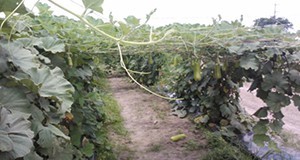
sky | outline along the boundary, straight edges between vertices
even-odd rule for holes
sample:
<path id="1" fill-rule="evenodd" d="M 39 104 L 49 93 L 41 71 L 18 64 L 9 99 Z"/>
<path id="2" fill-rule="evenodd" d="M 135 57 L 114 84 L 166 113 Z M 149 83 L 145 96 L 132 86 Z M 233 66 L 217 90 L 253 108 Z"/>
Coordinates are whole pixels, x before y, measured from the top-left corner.
<path id="1" fill-rule="evenodd" d="M 218 18 L 218 15 L 221 15 L 222 19 L 229 21 L 239 20 L 242 14 L 243 16 L 243 24 L 247 26 L 253 25 L 253 20 L 263 17 L 269 18 L 274 15 L 274 11 L 276 11 L 276 17 L 282 17 L 287 19 L 294 24 L 294 30 L 300 30 L 300 17 L 299 0 L 225 0 L 186 0 L 182 1 L 174 0 L 104 0 L 103 7 L 104 11 L 103 14 L 95 14 L 95 16 L 107 21 L 109 13 L 112 12 L 112 14 L 116 20 L 123 20 L 126 16 L 132 15 L 143 20 L 145 19 L 146 15 L 156 8 L 157 10 L 148 23 L 154 26 L 160 26 L 176 22 L 183 23 L 189 23 L 212 24 L 212 18 Z M 81 15 L 84 9 L 81 0 L 56 0 L 56 2 Z M 33 5 L 37 0 L 25 0 L 25 5 L 31 9 Z M 65 15 L 69 15 L 60 9 L 53 7 L 54 13 L 58 15 L 62 14 Z M 47 2 L 47 0 L 41 0 L 41 2 Z M 276 9 L 274 8 L 276 3 Z"/>

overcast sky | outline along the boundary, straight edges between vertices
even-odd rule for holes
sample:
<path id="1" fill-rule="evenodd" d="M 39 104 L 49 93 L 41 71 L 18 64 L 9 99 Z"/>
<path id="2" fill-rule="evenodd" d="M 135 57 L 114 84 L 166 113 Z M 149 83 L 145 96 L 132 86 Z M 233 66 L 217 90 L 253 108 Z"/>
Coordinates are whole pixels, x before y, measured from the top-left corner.
<path id="1" fill-rule="evenodd" d="M 101 19 L 107 20 L 111 11 L 116 20 L 121 20 L 129 15 L 133 15 L 139 18 L 144 19 L 146 15 L 156 8 L 157 10 L 149 22 L 150 25 L 159 26 L 175 22 L 186 23 L 193 23 L 208 24 L 212 23 L 212 18 L 217 18 L 219 14 L 221 15 L 223 20 L 227 20 L 229 21 L 239 19 L 242 14 L 244 18 L 243 23 L 248 26 L 253 25 L 253 20 L 262 17 L 269 17 L 274 15 L 274 9 L 276 3 L 276 16 L 287 18 L 294 24 L 295 29 L 300 29 L 300 11 L 299 7 L 300 1 L 298 0 L 225 0 L 180 0 L 182 1 L 176 0 L 104 0 L 103 6 L 104 14 L 97 14 Z M 83 10 L 81 0 L 55 0 L 60 4 L 80 14 Z M 36 0 L 26 0 L 25 3 L 30 9 Z M 53 8 L 55 14 L 66 14 L 59 9 Z M 45 2 L 48 0 L 41 0 L 41 2 Z"/>

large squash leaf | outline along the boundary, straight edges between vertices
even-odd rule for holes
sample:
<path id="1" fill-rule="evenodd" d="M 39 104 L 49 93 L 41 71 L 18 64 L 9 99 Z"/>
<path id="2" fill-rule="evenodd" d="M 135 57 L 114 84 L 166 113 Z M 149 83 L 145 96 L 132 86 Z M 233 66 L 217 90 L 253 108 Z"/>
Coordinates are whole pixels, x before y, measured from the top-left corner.
<path id="1" fill-rule="evenodd" d="M 12 12 L 18 5 L 22 0 L 0 0 L 0 11 L 3 12 Z M 25 14 L 27 13 L 27 11 L 23 3 L 18 9 L 16 12 L 18 13 Z"/>
<path id="2" fill-rule="evenodd" d="M 60 108 L 58 108 L 58 112 L 63 113 L 70 110 L 73 100 L 72 94 L 73 94 L 75 90 L 74 89 L 70 82 L 65 79 L 64 76 L 63 72 L 57 67 L 53 69 L 52 70 L 46 67 L 42 67 L 44 68 L 32 68 L 26 71 L 27 75 L 21 74 L 17 74 L 14 78 L 22 83 L 27 87 L 34 92 L 38 92 L 38 94 L 42 97 L 46 97 L 55 100 L 61 104 Z"/>
<path id="3" fill-rule="evenodd" d="M 255 55 L 251 54 L 250 55 L 244 56 L 240 59 L 240 66 L 245 69 L 247 70 L 248 69 L 258 70 L 259 65 L 259 61 L 256 59 Z"/>
<path id="4" fill-rule="evenodd" d="M 23 48 L 23 47 L 24 46 L 19 43 L 10 43 L 4 44 L 0 43 L 0 55 L 4 57 L 7 62 L 11 62 L 16 66 L 21 68 L 22 70 L 26 70 L 31 68 L 35 68 L 40 66 L 40 64 L 38 60 L 37 55 L 32 54 L 31 51 L 28 50 Z M 1 62 L 0 65 L 4 66 L 4 63 L 7 63 L 5 62 Z"/>
<path id="5" fill-rule="evenodd" d="M 33 152 L 31 152 L 24 157 L 24 160 L 42 160 L 44 159 L 37 154 L 38 153 L 31 151 Z"/>
<path id="6" fill-rule="evenodd" d="M 25 113 L 30 113 L 30 104 L 23 91 L 20 90 L 22 89 L 14 88 L 8 88 L 0 86 L 0 104 L 1 106 L 5 106 L 12 111 L 17 111 Z"/>
<path id="7" fill-rule="evenodd" d="M 280 71 L 275 71 L 270 75 L 266 75 L 263 81 L 262 85 L 262 89 L 265 91 L 267 91 L 273 88 L 276 88 L 277 91 L 281 93 L 285 93 L 285 92 L 288 88 L 289 87 L 289 83 L 282 73 L 278 72 Z"/>
<path id="8" fill-rule="evenodd" d="M 0 155 L 1 159 L 16 159 L 22 157 L 23 157 L 30 152 L 33 145 L 32 139 L 33 137 L 33 133 L 30 129 L 30 122 L 20 115 L 12 112 L 3 107 L 0 107 Z"/>
<path id="9" fill-rule="evenodd" d="M 50 157 L 47 159 L 58 159 L 71 160 L 73 155 L 72 154 L 72 148 L 69 143 L 65 143 L 71 139 L 63 133 L 57 128 L 51 124 L 44 125 L 41 123 L 36 121 L 32 123 L 32 127 L 38 138 L 36 142 L 43 148 L 39 150 L 41 155 L 47 155 Z M 58 139 L 57 136 L 63 138 L 67 141 L 65 141 L 62 139 Z"/>
<path id="10" fill-rule="evenodd" d="M 42 37 L 44 38 L 40 38 L 40 39 L 42 43 L 37 47 L 40 47 L 46 50 L 47 51 L 49 51 L 53 53 L 62 52 L 66 51 L 65 50 L 65 45 L 61 40 L 51 37 Z"/>
<path id="11" fill-rule="evenodd" d="M 5 51 L 1 46 L 0 44 L 0 73 L 1 73 L 5 72 L 8 68 L 7 62 L 6 58 L 7 60 L 7 55 L 3 54 Z"/>
<path id="12" fill-rule="evenodd" d="M 290 98 L 285 95 L 280 93 L 276 93 L 275 91 L 275 93 L 271 92 L 270 94 L 269 92 L 267 99 L 265 100 L 267 105 L 268 105 L 269 108 L 270 106 L 270 110 L 272 110 L 274 112 L 278 112 L 282 109 L 280 108 L 287 106 L 291 103 Z"/>

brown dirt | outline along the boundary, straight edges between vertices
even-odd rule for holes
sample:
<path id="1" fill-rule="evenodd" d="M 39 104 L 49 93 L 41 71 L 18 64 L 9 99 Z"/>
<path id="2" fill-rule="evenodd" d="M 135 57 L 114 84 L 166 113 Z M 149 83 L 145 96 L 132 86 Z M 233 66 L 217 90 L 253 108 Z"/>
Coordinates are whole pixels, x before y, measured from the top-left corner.
<path id="1" fill-rule="evenodd" d="M 165 100 L 144 92 L 135 85 L 128 82 L 128 79 L 118 77 L 116 78 L 110 78 L 109 80 L 113 93 L 113 95 L 121 107 L 121 115 L 124 119 L 124 125 L 129 133 L 126 139 L 117 139 L 117 145 L 124 145 L 122 150 L 118 152 L 119 156 L 118 159 L 123 160 L 127 160 L 131 159 L 138 160 L 198 160 L 208 151 L 205 149 L 206 142 L 203 136 L 195 130 L 188 119 L 180 119 L 177 117 L 170 115 L 170 104 Z M 187 138 L 177 142 L 171 142 L 170 137 L 181 133 L 187 134 Z"/>

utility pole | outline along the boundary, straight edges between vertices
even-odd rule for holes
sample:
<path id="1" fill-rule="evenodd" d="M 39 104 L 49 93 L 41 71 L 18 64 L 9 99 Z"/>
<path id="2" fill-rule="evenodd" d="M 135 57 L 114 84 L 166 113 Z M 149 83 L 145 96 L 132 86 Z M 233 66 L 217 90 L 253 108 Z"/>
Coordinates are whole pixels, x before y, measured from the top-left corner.
<path id="1" fill-rule="evenodd" d="M 277 4 L 275 2 L 274 7 L 274 18 L 276 18 L 277 8 Z"/>

